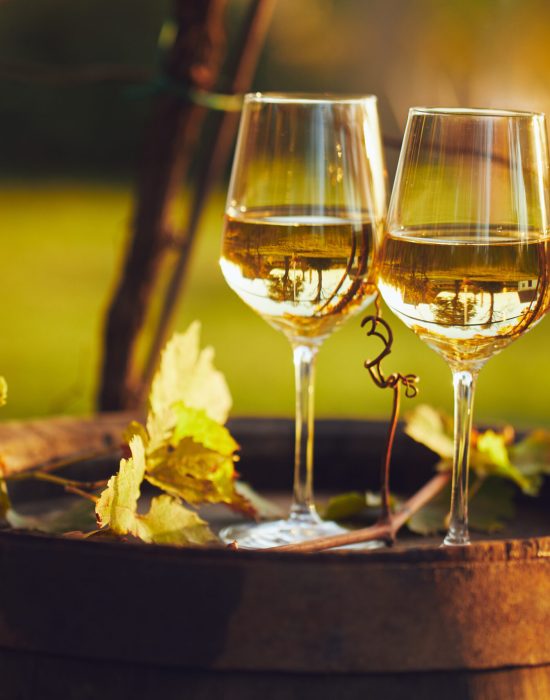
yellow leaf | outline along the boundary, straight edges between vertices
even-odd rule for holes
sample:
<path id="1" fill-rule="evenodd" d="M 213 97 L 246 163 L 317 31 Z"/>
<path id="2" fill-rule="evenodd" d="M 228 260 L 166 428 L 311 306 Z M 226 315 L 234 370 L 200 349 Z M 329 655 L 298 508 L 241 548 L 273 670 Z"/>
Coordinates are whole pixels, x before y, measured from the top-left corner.
<path id="1" fill-rule="evenodd" d="M 11 502 L 8 494 L 6 482 L 4 478 L 0 476 L 0 522 L 6 521 L 9 512 L 11 508 Z"/>
<path id="2" fill-rule="evenodd" d="M 126 534 L 135 530 L 137 502 L 140 496 L 140 488 L 145 472 L 145 448 L 140 435 L 134 435 L 130 442 L 131 458 L 121 460 L 119 472 L 109 479 L 107 486 L 101 494 L 96 506 L 96 514 L 100 526 L 109 526 L 114 533 L 121 534 Z"/>
<path id="3" fill-rule="evenodd" d="M 476 449 L 472 451 L 471 463 L 476 472 L 482 475 L 493 475 L 508 479 L 514 482 L 526 493 L 530 495 L 537 495 L 541 480 L 538 475 L 526 476 L 510 461 L 505 435 L 489 430 L 478 436 Z"/>
<path id="4" fill-rule="evenodd" d="M 168 493 L 179 497 L 191 504 L 197 505 L 203 503 L 223 503 L 251 517 L 256 517 L 257 513 L 255 508 L 246 497 L 237 491 L 233 458 L 222 454 L 215 450 L 211 450 L 189 438 L 183 438 L 174 448 L 165 447 L 156 451 L 149 460 L 145 477 L 149 482 Z"/>
<path id="5" fill-rule="evenodd" d="M 6 380 L 2 377 L 0 375 L 0 406 L 5 405 L 7 401 L 7 399 L 8 389 Z"/>
<path id="6" fill-rule="evenodd" d="M 149 441 L 149 437 L 146 429 L 143 425 L 136 421 L 131 421 L 125 430 L 122 437 L 122 441 L 125 443 L 130 444 L 132 438 L 136 435 L 140 436 L 145 447 L 147 449 Z"/>
<path id="7" fill-rule="evenodd" d="M 211 347 L 200 349 L 200 324 L 195 320 L 184 334 L 174 334 L 163 352 L 159 369 L 153 381 L 150 397 L 150 408 L 147 424 L 147 431 L 153 445 L 158 445 L 168 438 L 176 423 L 175 404 L 182 401 L 188 407 L 204 410 L 211 419 L 222 424 L 226 421 L 231 405 L 231 397 L 223 374 L 214 368 L 213 361 L 214 353 Z"/>
<path id="8" fill-rule="evenodd" d="M 178 444 L 183 438 L 190 437 L 196 442 L 225 456 L 231 456 L 239 446 L 226 428 L 209 417 L 204 410 L 200 410 L 188 407 L 182 401 L 175 405 L 177 420 L 171 441 L 173 445 Z"/>
<path id="9" fill-rule="evenodd" d="M 217 539 L 208 527 L 207 523 L 200 518 L 197 513 L 184 507 L 179 500 L 166 495 L 162 495 L 152 500 L 150 510 L 146 515 L 138 516 L 135 534 L 145 541 L 159 544 L 184 545 L 200 545 L 215 541 Z"/>
<path id="10" fill-rule="evenodd" d="M 454 446 L 452 432 L 449 434 L 447 422 L 442 414 L 429 405 L 421 404 L 406 415 L 406 420 L 405 433 L 418 442 L 423 444 L 443 458 L 453 458 Z"/>
<path id="11" fill-rule="evenodd" d="M 232 457 L 227 457 L 196 442 L 190 438 L 183 438 L 175 448 L 158 450 L 152 457 L 147 469 L 146 477 L 150 482 L 172 494 L 177 495 L 190 503 L 195 504 L 202 502 L 222 502 L 230 499 L 233 492 L 234 469 Z"/>

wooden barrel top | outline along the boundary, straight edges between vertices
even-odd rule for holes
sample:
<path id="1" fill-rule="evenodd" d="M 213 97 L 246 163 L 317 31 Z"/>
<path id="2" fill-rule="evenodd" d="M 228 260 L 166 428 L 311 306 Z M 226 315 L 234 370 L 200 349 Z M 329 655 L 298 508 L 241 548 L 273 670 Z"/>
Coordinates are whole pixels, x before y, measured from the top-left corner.
<path id="1" fill-rule="evenodd" d="M 33 654 L 44 653 L 82 659 L 140 663 L 198 671 L 354 674 L 495 669 L 550 665 L 550 539 L 548 535 L 548 488 L 538 500 L 519 507 L 532 514 L 498 539 L 481 538 L 468 548 L 442 548 L 421 538 L 403 538 L 396 547 L 368 552 L 346 551 L 307 554 L 176 548 L 103 541 L 83 541 L 31 533 L 0 531 L 0 648 Z M 338 491 L 375 487 L 385 425 L 347 421 L 320 421 L 318 426 L 316 483 L 319 490 Z M 292 427 L 289 421 L 239 420 L 231 426 L 244 449 L 239 471 L 261 491 L 289 489 L 292 453 Z M 410 491 L 428 479 L 435 459 L 430 453 L 401 435 L 395 450 L 394 489 Z M 20 491 L 18 499 L 36 498 L 38 494 Z"/>

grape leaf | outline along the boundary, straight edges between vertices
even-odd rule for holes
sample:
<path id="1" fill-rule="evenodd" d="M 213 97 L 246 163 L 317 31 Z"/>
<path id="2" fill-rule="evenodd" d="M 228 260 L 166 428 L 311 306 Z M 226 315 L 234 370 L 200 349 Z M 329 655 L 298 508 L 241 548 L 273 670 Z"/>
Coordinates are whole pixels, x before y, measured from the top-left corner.
<path id="1" fill-rule="evenodd" d="M 501 432 L 491 430 L 480 432 L 473 428 L 470 455 L 470 469 L 481 477 L 498 476 L 512 481 L 528 495 L 537 495 L 541 486 L 541 464 L 545 450 L 550 450 L 550 438 L 546 446 L 540 433 L 533 441 L 526 443 L 523 447 L 515 448 L 509 444 L 513 438 L 513 430 L 506 426 Z M 451 418 L 427 405 L 420 405 L 406 416 L 405 432 L 411 437 L 437 453 L 442 459 L 436 467 L 440 471 L 451 468 L 453 452 L 452 422 Z M 512 454 L 524 462 L 524 469 L 520 468 L 513 462 Z M 532 459 L 536 451 L 538 456 L 537 467 Z"/>
<path id="2" fill-rule="evenodd" d="M 139 435 L 145 445 L 146 479 L 157 487 L 192 504 L 209 503 L 224 503 L 245 514 L 255 517 L 257 513 L 249 501 L 235 490 L 236 473 L 234 467 L 238 445 L 220 419 L 225 420 L 231 400 L 223 376 L 213 368 L 211 352 L 199 351 L 199 326 L 195 322 L 186 332 L 169 342 L 163 354 L 160 368 L 154 379 L 146 428 L 135 422 L 128 427 L 127 436 Z"/>
<path id="3" fill-rule="evenodd" d="M 93 505 L 89 500 L 79 499 L 66 508 L 57 508 L 38 515 L 28 515 L 12 509 L 8 512 L 8 522 L 12 527 L 39 531 L 49 533 L 65 533 L 69 531 L 79 531 L 84 532 L 93 530 L 96 525 Z"/>
<path id="4" fill-rule="evenodd" d="M 109 526 L 113 532 L 121 535 L 134 532 L 136 525 L 136 517 L 137 505 L 140 495 L 140 488 L 145 472 L 145 448 L 140 435 L 134 435 L 130 442 L 131 457 L 127 459 L 122 459 L 118 473 L 110 478 L 96 505 L 96 515 L 100 526 Z"/>
<path id="5" fill-rule="evenodd" d="M 211 450 L 218 452 L 225 456 L 230 456 L 240 447 L 225 427 L 209 417 L 204 410 L 191 408 L 180 401 L 175 404 L 176 424 L 170 441 L 172 445 L 176 445 L 184 438 L 190 437 L 196 442 Z"/>
<path id="6" fill-rule="evenodd" d="M 501 529 L 505 526 L 505 522 L 515 517 L 516 509 L 514 503 L 514 486 L 508 481 L 495 477 L 490 477 L 483 480 L 480 487 L 476 490 L 474 482 L 469 503 L 469 521 L 472 529 L 491 533 Z"/>
<path id="7" fill-rule="evenodd" d="M 0 523 L 10 522 L 9 521 L 8 515 L 11 509 L 11 503 L 8 492 L 6 482 L 4 478 L 0 476 Z"/>
<path id="8" fill-rule="evenodd" d="M 119 535 L 131 534 L 147 542 L 171 544 L 202 544 L 216 539 L 206 523 L 194 512 L 184 507 L 180 500 L 167 495 L 153 498 L 149 512 L 141 516 L 137 511 L 141 485 L 145 472 L 145 448 L 140 435 L 134 435 L 130 442 L 131 458 L 121 460 L 119 472 L 111 478 L 96 505 L 96 513 L 100 527 L 109 526 L 110 530 Z"/>
<path id="9" fill-rule="evenodd" d="M 525 475 L 510 461 L 509 450 L 506 444 L 506 437 L 502 434 L 489 430 L 478 435 L 475 449 L 472 452 L 472 466 L 479 475 L 494 475 L 510 480 L 517 484 L 523 492 L 529 495 L 536 495 L 540 489 L 543 479 L 537 474 Z"/>
<path id="10" fill-rule="evenodd" d="M 510 447 L 509 452 L 511 461 L 526 477 L 537 475 L 550 475 L 550 432 L 541 429 L 537 429 L 532 432 L 523 439 Z"/>
<path id="11" fill-rule="evenodd" d="M 235 490 L 235 474 L 233 458 L 210 449 L 196 442 L 191 438 L 185 437 L 175 447 L 170 445 L 159 448 L 150 455 L 145 477 L 149 482 L 170 494 L 178 496 L 191 504 L 197 505 L 201 503 L 224 503 L 252 517 L 256 517 L 256 511 L 252 504 Z"/>
<path id="12" fill-rule="evenodd" d="M 446 520 L 449 510 L 451 488 L 449 484 L 439 493 L 426 504 L 423 508 L 412 515 L 407 522 L 407 527 L 414 532 L 426 536 L 435 534 L 446 529 Z"/>
<path id="13" fill-rule="evenodd" d="M 449 427 L 449 420 L 445 415 L 428 405 L 424 404 L 420 404 L 413 410 L 407 413 L 405 417 L 406 421 L 404 432 L 416 441 L 423 444 L 444 459 L 452 458 L 454 450 L 453 442 L 452 421 Z"/>
<path id="14" fill-rule="evenodd" d="M 494 477 L 488 477 L 472 484 L 471 495 L 469 502 L 469 524 L 472 530 L 484 532 L 493 532 L 503 528 L 506 521 L 511 519 L 515 516 L 514 495 L 514 488 L 512 484 L 502 479 Z M 434 535 L 447 529 L 447 522 L 451 492 L 451 488 L 449 484 L 419 511 L 412 515 L 407 522 L 408 528 L 417 534 L 426 535 Z"/>
<path id="15" fill-rule="evenodd" d="M 177 418 L 176 404 L 182 402 L 189 407 L 203 410 L 213 420 L 221 424 L 225 423 L 231 406 L 231 397 L 223 374 L 214 368 L 213 363 L 214 352 L 210 346 L 200 351 L 200 324 L 196 321 L 182 334 L 175 334 L 168 343 L 162 354 L 160 368 L 153 381 L 150 396 L 150 407 L 147 422 L 147 431 L 153 447 L 161 443 L 169 437 L 175 426 Z"/>
<path id="16" fill-rule="evenodd" d="M 238 445 L 224 425 L 231 402 L 231 398 L 223 375 L 213 367 L 213 351 L 209 348 L 200 351 L 199 343 L 200 325 L 195 321 L 184 334 L 175 335 L 166 347 L 152 385 L 146 427 L 134 421 L 128 427 L 124 435 L 130 446 L 131 458 L 122 460 L 119 473 L 110 480 L 96 507 L 99 523 L 119 534 L 129 533 L 148 541 L 170 542 L 175 544 L 208 542 L 214 538 L 205 522 L 193 511 L 186 508 L 181 501 L 194 505 L 206 503 L 222 503 L 253 517 L 257 515 L 255 508 L 235 487 L 236 475 L 234 466 Z M 153 500 L 149 513 L 142 515 L 136 512 L 143 478 L 166 494 Z"/>
<path id="17" fill-rule="evenodd" d="M 339 494 L 331 498 L 330 497 L 322 517 L 327 520 L 341 520 L 349 518 L 362 512 L 366 507 L 366 499 L 364 494 L 355 491 Z"/>
<path id="18" fill-rule="evenodd" d="M 137 517 L 137 525 L 136 534 L 144 541 L 159 544 L 184 545 L 201 545 L 218 540 L 210 530 L 207 524 L 194 512 L 184 507 L 180 501 L 167 495 L 161 495 L 153 499 L 148 513 Z"/>
<path id="19" fill-rule="evenodd" d="M 255 511 L 254 516 L 263 519 L 276 519 L 285 517 L 286 513 L 278 504 L 260 495 L 247 483 L 239 480 L 235 482 L 235 490 Z"/>

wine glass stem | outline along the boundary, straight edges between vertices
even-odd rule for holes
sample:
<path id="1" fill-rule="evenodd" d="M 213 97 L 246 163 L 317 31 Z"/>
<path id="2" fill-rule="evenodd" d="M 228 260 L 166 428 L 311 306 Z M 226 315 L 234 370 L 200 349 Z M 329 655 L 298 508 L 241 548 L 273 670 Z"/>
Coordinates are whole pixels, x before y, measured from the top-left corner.
<path id="1" fill-rule="evenodd" d="M 477 373 L 461 370 L 453 372 L 454 396 L 454 457 L 452 479 L 451 509 L 448 533 L 444 541 L 444 545 L 466 545 L 470 543 L 468 528 L 468 479 L 469 457 L 475 384 Z"/>
<path id="2" fill-rule="evenodd" d="M 294 496 L 290 514 L 290 519 L 315 523 L 319 520 L 313 501 L 313 456 L 314 434 L 314 381 L 315 361 L 318 347 L 300 344 L 293 346 L 293 354 L 295 370 L 296 403 L 295 430 L 295 457 L 294 480 Z"/>

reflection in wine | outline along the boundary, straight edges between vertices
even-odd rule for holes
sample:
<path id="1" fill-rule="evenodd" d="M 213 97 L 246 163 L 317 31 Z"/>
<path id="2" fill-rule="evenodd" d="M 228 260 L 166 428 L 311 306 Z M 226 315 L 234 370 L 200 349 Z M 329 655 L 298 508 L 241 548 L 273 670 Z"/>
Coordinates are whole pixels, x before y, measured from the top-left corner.
<path id="1" fill-rule="evenodd" d="M 549 241 L 541 234 L 499 231 L 486 236 L 468 237 L 463 231 L 451 229 L 443 232 L 427 230 L 387 235 L 383 245 L 379 285 L 385 300 L 402 321 L 453 364 L 459 366 L 466 361 L 480 367 L 491 356 L 534 325 L 542 318 L 548 306 Z"/>
<path id="2" fill-rule="evenodd" d="M 283 208 L 276 208 L 269 211 L 252 211 L 238 217 L 227 216 L 223 241 L 221 268 L 228 283 L 239 296 L 273 326 L 284 332 L 292 340 L 304 339 L 317 344 L 349 316 L 367 306 L 375 297 L 373 228 L 371 218 L 336 210 L 322 216 L 291 214 Z"/>

